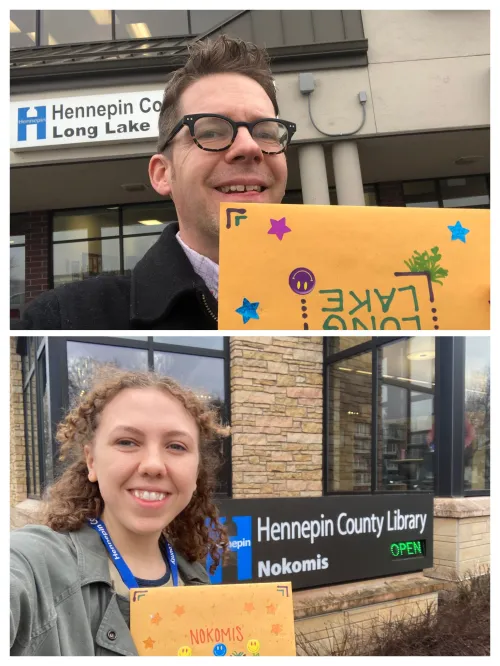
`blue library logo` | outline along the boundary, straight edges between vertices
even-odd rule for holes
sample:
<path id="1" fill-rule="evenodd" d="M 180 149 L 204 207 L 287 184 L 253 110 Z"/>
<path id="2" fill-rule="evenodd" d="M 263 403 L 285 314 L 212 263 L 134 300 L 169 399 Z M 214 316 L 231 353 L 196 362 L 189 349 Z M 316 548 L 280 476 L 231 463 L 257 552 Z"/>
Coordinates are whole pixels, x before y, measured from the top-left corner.
<path id="1" fill-rule="evenodd" d="M 46 139 L 46 106 L 36 106 L 34 107 L 22 107 L 18 109 L 18 135 L 17 137 L 18 141 L 27 141 L 27 129 L 28 125 L 36 125 L 36 136 L 37 140 Z M 28 112 L 33 108 L 34 108 L 37 114 L 28 116 Z"/>
<path id="2" fill-rule="evenodd" d="M 232 516 L 230 520 L 232 524 L 232 528 L 229 532 L 229 550 L 236 555 L 236 568 L 238 581 L 251 580 L 252 576 L 252 516 Z M 213 575 L 210 575 L 211 584 L 223 583 L 223 566 L 221 562 Z M 212 563 L 212 559 L 208 555 L 206 565 L 208 571 Z M 222 524 L 227 524 L 226 516 L 218 518 Z"/>

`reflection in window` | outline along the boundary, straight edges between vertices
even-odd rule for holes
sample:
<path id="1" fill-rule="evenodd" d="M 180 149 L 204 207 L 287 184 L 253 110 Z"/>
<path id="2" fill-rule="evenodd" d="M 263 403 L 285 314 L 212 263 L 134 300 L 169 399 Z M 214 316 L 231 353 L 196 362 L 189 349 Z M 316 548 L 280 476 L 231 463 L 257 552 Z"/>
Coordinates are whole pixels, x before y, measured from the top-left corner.
<path id="1" fill-rule="evenodd" d="M 112 40 L 111 19 L 111 10 L 104 10 L 73 10 L 69 11 L 63 10 L 41 10 L 41 45 L 51 45 Z"/>
<path id="2" fill-rule="evenodd" d="M 10 48 L 21 48 L 32 47 L 36 45 L 36 15 L 35 10 L 14 10 L 10 12 Z"/>
<path id="3" fill-rule="evenodd" d="M 188 12 L 184 10 L 115 10 L 116 34 L 116 39 L 141 39 L 153 37 L 158 37 L 181 36 L 189 34 L 188 23 Z"/>
<path id="4" fill-rule="evenodd" d="M 158 235 L 151 235 L 147 236 L 137 236 L 125 237 L 123 240 L 124 266 L 124 274 L 129 276 L 138 262 L 145 254 L 156 242 L 158 239 Z"/>
<path id="5" fill-rule="evenodd" d="M 53 221 L 53 241 L 64 241 L 117 236 L 119 232 L 118 208 L 111 209 L 99 209 L 74 211 L 54 214 Z"/>
<path id="6" fill-rule="evenodd" d="M 27 490 L 28 496 L 37 498 L 41 496 L 47 481 L 51 481 L 52 468 L 50 431 L 47 384 L 47 375 L 45 349 L 42 349 L 37 360 L 36 355 L 42 341 L 42 338 L 26 338 L 26 351 L 23 357 L 22 369 L 23 377 L 23 404 L 24 408 L 27 484 Z"/>
<path id="7" fill-rule="evenodd" d="M 123 231 L 124 235 L 139 234 L 159 234 L 171 222 L 177 221 L 177 215 L 174 205 L 147 205 L 127 207 L 123 209 Z"/>
<path id="8" fill-rule="evenodd" d="M 193 34 L 199 34 L 209 30 L 231 16 L 237 13 L 235 10 L 193 10 L 190 12 L 191 16 L 191 29 Z"/>
<path id="9" fill-rule="evenodd" d="M 444 179 L 440 181 L 440 187 L 443 200 L 443 206 L 450 208 L 469 208 L 488 209 L 490 206 L 490 201 L 487 184 L 485 176 L 476 176 L 472 177 L 465 177 Z"/>
<path id="10" fill-rule="evenodd" d="M 372 338 L 369 336 L 333 336 L 327 338 L 327 354 L 333 354 L 366 342 L 369 342 Z"/>
<path id="11" fill-rule="evenodd" d="M 53 264 L 54 288 L 65 283 L 77 281 L 103 274 L 113 275 L 120 274 L 119 239 L 97 239 L 96 240 L 71 243 L 55 244 L 53 248 Z"/>
<path id="12" fill-rule="evenodd" d="M 439 199 L 436 187 L 436 183 L 432 180 L 426 181 L 412 181 L 403 183 L 403 191 L 405 206 L 408 207 L 439 207 Z"/>
<path id="13" fill-rule="evenodd" d="M 147 358 L 147 350 L 129 348 L 91 343 L 68 341 L 67 346 L 68 378 L 68 394 L 70 406 L 80 396 L 85 394 L 92 386 L 98 373 L 105 366 L 110 365 L 118 368 L 141 371 L 146 371 L 148 367 Z"/>
<path id="14" fill-rule="evenodd" d="M 371 491 L 371 453 L 372 391 L 371 352 L 334 363 L 328 367 L 328 412 L 329 416 L 328 431 L 328 492 Z"/>
<path id="15" fill-rule="evenodd" d="M 224 338 L 220 336 L 154 336 L 153 341 L 168 344 L 176 344 L 184 346 L 203 348 L 210 349 L 222 350 L 224 346 Z"/>
<path id="16" fill-rule="evenodd" d="M 435 448 L 433 419 L 434 405 L 435 342 L 432 337 L 408 338 L 379 348 L 379 426 L 377 454 L 377 466 L 378 490 L 434 490 L 434 452 Z"/>
<path id="17" fill-rule="evenodd" d="M 190 388 L 203 400 L 217 409 L 221 409 L 225 399 L 224 390 L 224 364 L 222 359 L 156 351 L 154 355 L 154 368 L 156 372 L 173 378 L 182 385 Z"/>
<path id="18" fill-rule="evenodd" d="M 464 436 L 464 490 L 488 490 L 490 486 L 490 341 L 488 337 L 466 337 L 465 385 L 465 413 Z"/>

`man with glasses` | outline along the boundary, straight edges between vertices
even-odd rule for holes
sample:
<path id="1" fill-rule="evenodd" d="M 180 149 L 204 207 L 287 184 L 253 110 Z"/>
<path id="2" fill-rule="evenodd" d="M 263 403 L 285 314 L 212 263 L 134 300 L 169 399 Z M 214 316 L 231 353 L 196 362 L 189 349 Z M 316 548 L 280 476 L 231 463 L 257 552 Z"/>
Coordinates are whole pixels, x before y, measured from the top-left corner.
<path id="1" fill-rule="evenodd" d="M 166 87 L 159 119 L 158 152 L 151 159 L 148 171 L 152 185 L 159 194 L 172 199 L 176 208 L 178 223 L 169 224 L 155 244 L 136 265 L 131 276 L 103 276 L 63 286 L 42 295 L 27 308 L 21 328 L 124 329 L 217 329 L 219 237 L 220 202 L 249 203 L 280 203 L 285 193 L 287 174 L 285 151 L 296 128 L 295 124 L 280 119 L 274 83 L 266 52 L 251 44 L 222 35 L 213 42 L 199 42 L 192 48 L 186 65 L 175 72 Z"/>

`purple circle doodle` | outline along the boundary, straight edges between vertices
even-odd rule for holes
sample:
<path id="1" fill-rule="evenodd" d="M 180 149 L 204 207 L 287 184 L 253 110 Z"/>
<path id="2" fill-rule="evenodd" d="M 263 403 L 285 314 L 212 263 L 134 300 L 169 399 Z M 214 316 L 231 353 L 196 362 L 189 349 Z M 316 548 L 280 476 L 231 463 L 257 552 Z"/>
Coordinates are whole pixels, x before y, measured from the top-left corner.
<path id="1" fill-rule="evenodd" d="M 301 267 L 293 270 L 289 277 L 289 285 L 293 292 L 302 295 L 308 294 L 313 291 L 316 282 L 314 274 L 309 269 Z"/>

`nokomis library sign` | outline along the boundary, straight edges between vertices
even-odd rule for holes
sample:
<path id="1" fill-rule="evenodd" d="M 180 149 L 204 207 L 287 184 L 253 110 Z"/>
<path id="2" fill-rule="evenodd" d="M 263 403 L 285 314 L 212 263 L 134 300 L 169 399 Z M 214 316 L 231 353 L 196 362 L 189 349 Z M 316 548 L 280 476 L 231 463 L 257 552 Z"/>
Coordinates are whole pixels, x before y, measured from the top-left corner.
<path id="1" fill-rule="evenodd" d="M 158 135 L 158 119 L 163 97 L 163 90 L 121 93 L 38 100 L 25 100 L 11 103 L 11 150 L 17 151 L 47 148 L 67 147 L 89 143 L 100 144 L 111 142 L 156 139 Z"/>

